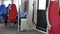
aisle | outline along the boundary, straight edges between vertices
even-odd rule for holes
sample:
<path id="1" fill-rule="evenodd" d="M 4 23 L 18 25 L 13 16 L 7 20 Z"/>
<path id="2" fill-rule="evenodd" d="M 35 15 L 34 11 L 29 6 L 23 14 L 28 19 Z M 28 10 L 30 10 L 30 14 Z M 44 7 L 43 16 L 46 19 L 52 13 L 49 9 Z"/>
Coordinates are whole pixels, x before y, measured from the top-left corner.
<path id="1" fill-rule="evenodd" d="M 17 28 L 10 27 L 12 28 L 8 27 L 0 27 L 0 34 L 43 34 L 41 33 L 33 30 L 31 31 L 20 32 L 17 32 Z"/>

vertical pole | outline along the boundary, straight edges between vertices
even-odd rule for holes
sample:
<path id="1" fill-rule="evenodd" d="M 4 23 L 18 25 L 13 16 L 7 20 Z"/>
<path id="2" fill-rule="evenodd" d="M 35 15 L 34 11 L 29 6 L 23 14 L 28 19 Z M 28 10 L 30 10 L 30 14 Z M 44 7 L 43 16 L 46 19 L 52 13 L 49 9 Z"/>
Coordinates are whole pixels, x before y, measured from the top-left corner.
<path id="1" fill-rule="evenodd" d="M 46 34 L 49 34 L 49 30 L 51 27 L 48 16 L 49 6 L 50 8 L 50 1 L 52 0 L 49 0 L 49 2 L 46 14 L 47 22 L 47 30 Z"/>
<path id="2" fill-rule="evenodd" d="M 20 31 L 19 26 L 20 28 L 19 23 L 19 13 L 18 16 L 18 33 Z M 19 4 L 19 0 L 18 1 L 18 11 L 20 10 L 19 7 L 20 9 Z"/>
<path id="3" fill-rule="evenodd" d="M 3 4 L 3 0 L 2 0 L 2 4 Z"/>
<path id="4" fill-rule="evenodd" d="M 11 0 L 12 4 L 14 4 L 14 0 Z"/>

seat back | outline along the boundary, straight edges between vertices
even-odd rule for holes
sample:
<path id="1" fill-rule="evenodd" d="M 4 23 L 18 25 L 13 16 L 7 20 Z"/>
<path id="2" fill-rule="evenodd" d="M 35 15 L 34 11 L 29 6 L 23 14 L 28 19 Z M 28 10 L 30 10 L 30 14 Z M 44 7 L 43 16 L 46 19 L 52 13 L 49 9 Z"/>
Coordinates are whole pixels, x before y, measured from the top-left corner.
<path id="1" fill-rule="evenodd" d="M 16 22 L 17 18 L 16 20 L 17 14 L 17 9 L 15 4 L 11 4 L 10 8 L 8 12 L 8 20 L 14 22 Z"/>
<path id="2" fill-rule="evenodd" d="M 5 15 L 7 13 L 6 8 L 4 4 L 3 3 L 0 7 L 0 17 L 6 17 L 2 15 L 4 14 Z"/>
<path id="3" fill-rule="evenodd" d="M 6 8 L 4 4 L 2 4 L 1 7 L 1 12 L 0 13 L 2 14 L 6 14 Z"/>

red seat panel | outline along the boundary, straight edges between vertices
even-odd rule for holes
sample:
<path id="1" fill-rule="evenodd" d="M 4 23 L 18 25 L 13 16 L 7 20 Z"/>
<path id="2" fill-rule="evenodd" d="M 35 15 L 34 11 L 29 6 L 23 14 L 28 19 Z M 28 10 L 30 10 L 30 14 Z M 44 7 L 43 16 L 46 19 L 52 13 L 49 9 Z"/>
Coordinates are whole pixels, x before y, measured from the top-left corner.
<path id="1" fill-rule="evenodd" d="M 15 4 L 12 4 L 10 7 L 10 9 L 8 13 L 8 20 L 14 22 L 18 20 L 16 18 L 17 14 L 17 9 Z"/>
<path id="2" fill-rule="evenodd" d="M 60 19 L 59 12 L 58 8 L 59 10 L 58 6 L 58 2 L 56 1 L 51 1 L 49 9 L 49 16 L 48 14 L 49 18 L 49 21 L 51 25 L 51 30 L 49 30 L 49 34 L 60 34 Z"/>

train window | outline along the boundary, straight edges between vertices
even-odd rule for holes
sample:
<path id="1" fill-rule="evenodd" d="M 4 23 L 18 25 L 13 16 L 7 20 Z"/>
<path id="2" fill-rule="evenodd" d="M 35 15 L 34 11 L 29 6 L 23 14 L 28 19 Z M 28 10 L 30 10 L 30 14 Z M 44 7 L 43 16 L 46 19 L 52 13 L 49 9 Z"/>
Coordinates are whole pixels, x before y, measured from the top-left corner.
<path id="1" fill-rule="evenodd" d="M 45 10 L 46 8 L 46 0 L 41 0 L 37 1 L 40 3 L 38 3 L 39 7 L 39 10 Z"/>
<path id="2" fill-rule="evenodd" d="M 7 1 L 3 1 L 3 5 L 4 3 L 6 7 L 10 4 L 11 4 L 11 1 L 9 0 Z"/>

